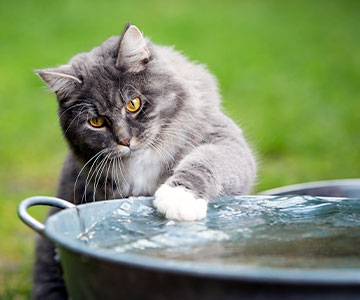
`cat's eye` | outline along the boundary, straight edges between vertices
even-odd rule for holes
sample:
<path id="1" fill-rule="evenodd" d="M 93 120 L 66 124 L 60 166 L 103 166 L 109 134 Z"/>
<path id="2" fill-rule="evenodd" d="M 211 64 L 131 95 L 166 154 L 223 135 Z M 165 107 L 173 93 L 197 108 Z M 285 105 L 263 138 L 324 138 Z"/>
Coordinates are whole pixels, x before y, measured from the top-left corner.
<path id="1" fill-rule="evenodd" d="M 139 97 L 137 97 L 133 99 L 128 102 L 126 106 L 127 111 L 131 112 L 132 113 L 136 112 L 140 109 L 141 103 L 141 101 Z"/>
<path id="2" fill-rule="evenodd" d="M 96 117 L 89 119 L 89 121 L 90 125 L 96 128 L 98 128 L 104 126 L 105 122 L 104 118 L 102 117 Z"/>

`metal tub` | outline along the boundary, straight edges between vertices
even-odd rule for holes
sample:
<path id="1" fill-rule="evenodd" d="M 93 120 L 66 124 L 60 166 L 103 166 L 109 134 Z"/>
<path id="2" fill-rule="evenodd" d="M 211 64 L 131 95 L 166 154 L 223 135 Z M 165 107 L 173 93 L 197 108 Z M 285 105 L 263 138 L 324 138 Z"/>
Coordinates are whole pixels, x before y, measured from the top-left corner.
<path id="1" fill-rule="evenodd" d="M 221 265 L 163 259 L 125 253 L 120 255 L 114 255 L 105 250 L 91 248 L 77 239 L 77 238 L 89 224 L 101 219 L 110 211 L 114 210 L 125 200 L 115 200 L 99 202 L 75 206 L 61 199 L 46 197 L 33 197 L 24 200 L 19 206 L 18 212 L 21 219 L 32 228 L 56 244 L 60 254 L 66 285 L 71 299 L 208 299 L 346 299 L 360 299 L 360 269 L 346 270 L 342 269 L 310 270 L 285 269 Z M 321 184 L 321 196 L 323 191 L 336 190 L 336 196 L 360 195 L 360 180 Z M 66 208 L 48 218 L 44 225 L 35 220 L 27 212 L 27 208 L 35 205 L 47 205 Z M 295 188 L 269 191 L 265 193 L 294 193 L 306 191 L 313 195 L 319 185 L 311 183 Z M 257 197 L 265 196 L 253 196 L 255 201 Z M 340 195 L 341 190 L 344 194 Z"/>

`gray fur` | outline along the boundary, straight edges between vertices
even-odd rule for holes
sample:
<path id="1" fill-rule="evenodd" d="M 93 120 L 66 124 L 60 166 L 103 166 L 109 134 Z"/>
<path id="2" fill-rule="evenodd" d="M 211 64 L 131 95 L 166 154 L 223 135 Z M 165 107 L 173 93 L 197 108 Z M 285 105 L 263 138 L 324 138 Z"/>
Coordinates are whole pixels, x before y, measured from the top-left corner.
<path id="1" fill-rule="evenodd" d="M 133 26 L 127 26 L 122 36 L 112 37 L 89 52 L 76 55 L 69 63 L 61 67 L 36 71 L 39 75 L 57 95 L 59 106 L 60 123 L 70 148 L 69 154 L 65 164 L 58 192 L 58 196 L 76 204 L 99 200 L 141 195 L 146 196 L 152 195 L 163 182 L 171 186 L 182 186 L 191 191 L 198 197 L 209 200 L 225 195 L 249 193 L 255 178 L 256 167 L 254 157 L 243 136 L 241 129 L 221 111 L 221 99 L 214 76 L 202 65 L 191 62 L 173 48 L 156 45 L 147 40 L 126 41 L 125 32 Z M 125 112 L 124 105 L 135 97 L 141 97 L 142 108 L 139 113 L 133 115 Z M 35 273 L 35 298 L 40 299 L 49 292 L 41 276 Z M 105 116 L 108 121 L 107 127 L 99 129 L 90 128 L 88 119 L 99 115 Z M 123 139 L 138 139 L 138 148 L 125 154 L 119 144 Z M 42 253 L 38 253 L 36 272 L 44 272 L 50 263 L 41 260 Z M 134 31 L 129 37 L 139 38 Z M 105 151 L 96 158 L 95 154 Z M 121 45 L 128 43 L 127 47 Z"/>

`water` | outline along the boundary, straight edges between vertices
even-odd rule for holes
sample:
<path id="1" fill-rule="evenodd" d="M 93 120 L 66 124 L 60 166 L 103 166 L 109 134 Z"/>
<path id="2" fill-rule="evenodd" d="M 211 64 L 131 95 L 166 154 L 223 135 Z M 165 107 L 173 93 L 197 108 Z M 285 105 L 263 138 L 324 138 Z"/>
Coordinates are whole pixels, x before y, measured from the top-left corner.
<path id="1" fill-rule="evenodd" d="M 256 198 L 249 196 L 241 197 L 224 198 L 209 204 L 207 219 L 194 222 L 180 222 L 168 220 L 157 213 L 149 199 L 140 199 L 133 198 L 123 201 L 115 211 L 110 212 L 106 217 L 91 225 L 78 238 L 87 242 L 90 247 L 107 249 L 117 253 L 134 253 L 142 255 L 179 260 L 236 265 L 310 269 L 317 268 L 360 268 L 360 199 L 319 198 L 308 196 L 285 196 L 273 198 L 265 197 Z"/>

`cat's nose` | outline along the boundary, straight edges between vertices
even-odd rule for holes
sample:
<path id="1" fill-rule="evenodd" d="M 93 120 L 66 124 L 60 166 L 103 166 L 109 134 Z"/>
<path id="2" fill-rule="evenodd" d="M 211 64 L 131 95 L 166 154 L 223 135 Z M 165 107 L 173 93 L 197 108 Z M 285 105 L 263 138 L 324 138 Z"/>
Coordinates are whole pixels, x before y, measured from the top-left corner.
<path id="1" fill-rule="evenodd" d="M 122 139 L 124 140 L 120 140 L 119 143 L 121 145 L 129 147 L 130 145 L 130 139 Z"/>

